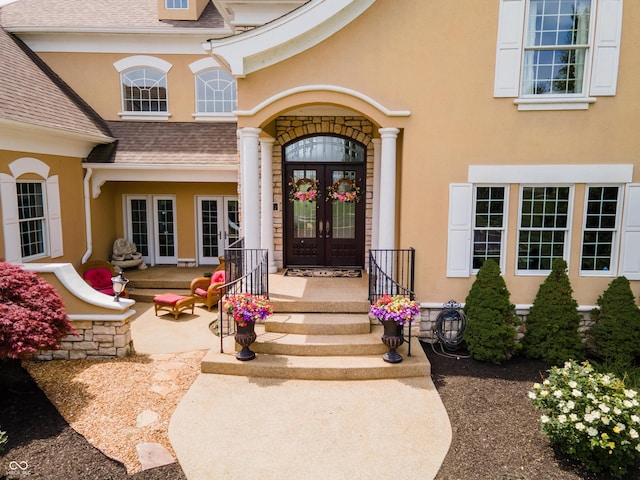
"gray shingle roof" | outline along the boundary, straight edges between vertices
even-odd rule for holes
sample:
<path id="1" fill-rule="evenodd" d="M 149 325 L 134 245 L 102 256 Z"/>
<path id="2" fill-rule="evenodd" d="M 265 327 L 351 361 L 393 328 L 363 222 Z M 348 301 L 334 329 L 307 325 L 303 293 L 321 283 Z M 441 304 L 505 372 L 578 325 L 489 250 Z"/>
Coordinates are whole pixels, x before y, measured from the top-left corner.
<path id="1" fill-rule="evenodd" d="M 58 77 L 32 52 L 19 40 L 0 28 L 0 118 L 27 124 L 64 130 L 70 132 L 95 136 L 108 136 L 109 133 L 105 123 Z"/>
<path id="2" fill-rule="evenodd" d="M 157 0 L 19 0 L 0 8 L 0 24 L 11 30 L 11 27 L 69 27 L 90 29 L 95 28 L 156 28 L 160 30 L 169 30 L 175 28 L 193 28 L 216 29 L 225 27 L 223 19 L 210 2 L 199 19 L 195 21 L 158 20 Z"/>
<path id="3" fill-rule="evenodd" d="M 108 125 L 113 134 L 118 140 L 113 163 L 141 164 L 195 164 L 218 165 L 237 165 L 237 123 L 190 123 L 168 122 L 144 122 L 108 121 Z"/>

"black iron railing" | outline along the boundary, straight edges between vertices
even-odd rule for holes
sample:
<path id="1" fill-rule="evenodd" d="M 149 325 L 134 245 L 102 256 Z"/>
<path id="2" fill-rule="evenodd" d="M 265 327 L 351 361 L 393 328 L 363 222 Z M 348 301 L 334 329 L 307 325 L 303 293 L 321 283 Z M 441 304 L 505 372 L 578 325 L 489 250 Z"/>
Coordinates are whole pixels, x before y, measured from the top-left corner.
<path id="1" fill-rule="evenodd" d="M 369 256 L 369 301 L 372 304 L 384 295 L 395 295 L 407 297 L 411 300 L 415 300 L 415 249 L 411 248 L 409 249 L 393 250 L 371 250 Z M 408 329 L 408 356 L 411 356 L 411 326 Z"/>
<path id="2" fill-rule="evenodd" d="M 223 312 L 222 303 L 226 297 L 243 293 L 249 293 L 255 295 L 269 296 L 268 277 L 268 249 L 245 249 L 243 239 L 240 239 L 225 250 L 224 256 L 225 260 L 225 273 L 226 283 L 218 288 L 221 292 L 218 309 L 217 333 L 220 337 L 220 352 L 223 353 L 223 339 L 236 333 L 235 321 Z"/>

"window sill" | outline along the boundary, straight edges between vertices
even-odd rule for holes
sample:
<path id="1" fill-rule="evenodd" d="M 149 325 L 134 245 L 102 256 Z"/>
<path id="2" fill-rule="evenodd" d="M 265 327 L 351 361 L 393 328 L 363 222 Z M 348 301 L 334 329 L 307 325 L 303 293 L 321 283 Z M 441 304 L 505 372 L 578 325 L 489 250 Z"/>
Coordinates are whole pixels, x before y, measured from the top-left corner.
<path id="1" fill-rule="evenodd" d="M 519 111 L 540 111 L 563 110 L 587 110 L 591 104 L 596 102 L 596 98 L 590 97 L 568 98 L 550 97 L 552 98 L 519 98 L 513 101 L 515 105 L 517 105 Z"/>
<path id="2" fill-rule="evenodd" d="M 119 112 L 118 114 L 122 120 L 134 120 L 145 121 L 155 121 L 168 120 L 171 115 L 169 112 Z"/>
<path id="3" fill-rule="evenodd" d="M 201 112 L 203 113 L 196 113 L 192 114 L 193 118 L 197 121 L 206 122 L 228 122 L 237 121 L 237 117 L 231 113 L 207 113 Z"/>

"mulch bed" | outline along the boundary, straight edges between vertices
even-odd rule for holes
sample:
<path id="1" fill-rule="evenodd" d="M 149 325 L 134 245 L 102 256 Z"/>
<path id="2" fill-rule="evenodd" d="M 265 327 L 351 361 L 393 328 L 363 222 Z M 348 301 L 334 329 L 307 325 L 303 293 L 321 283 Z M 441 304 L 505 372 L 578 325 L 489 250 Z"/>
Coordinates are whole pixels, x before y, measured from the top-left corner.
<path id="1" fill-rule="evenodd" d="M 432 377 L 449 415 L 453 431 L 453 442 L 436 480 L 538 480 L 599 480 L 605 478 L 590 475 L 556 455 L 540 431 L 539 416 L 527 398 L 527 392 L 548 368 L 544 363 L 516 357 L 500 367 L 465 358 L 447 357 L 436 354 L 430 344 L 422 344 L 432 365 Z M 9 441 L 0 457 L 0 478 L 14 479 L 29 478 L 35 480 L 67 479 L 118 480 L 181 480 L 186 479 L 178 463 L 128 475 L 123 465 L 105 456 L 69 426 L 19 364 L 0 362 L 0 429 L 9 432 Z M 627 480 L 640 480 L 640 474 L 636 473 Z"/>

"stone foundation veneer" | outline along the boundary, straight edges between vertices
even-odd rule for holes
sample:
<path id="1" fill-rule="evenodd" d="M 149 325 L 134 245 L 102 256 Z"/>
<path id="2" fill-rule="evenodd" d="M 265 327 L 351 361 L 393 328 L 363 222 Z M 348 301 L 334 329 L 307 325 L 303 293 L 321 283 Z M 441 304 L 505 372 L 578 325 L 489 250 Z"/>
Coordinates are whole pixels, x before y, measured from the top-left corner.
<path id="1" fill-rule="evenodd" d="M 416 332 L 420 339 L 427 342 L 437 342 L 438 340 L 435 334 L 435 327 L 437 318 L 441 311 L 444 309 L 442 305 L 432 304 L 423 304 L 421 307 L 421 313 L 418 331 L 414 328 L 411 333 Z M 591 312 L 596 306 L 578 306 L 578 313 L 583 317 L 578 330 L 581 336 L 585 339 L 586 334 L 595 323 L 591 318 Z M 516 314 L 520 319 L 522 323 L 518 328 L 518 333 L 517 340 L 520 341 L 524 334 L 526 321 L 531 305 L 516 305 Z"/>
<path id="2" fill-rule="evenodd" d="M 63 300 L 69 318 L 78 335 L 68 335 L 62 339 L 58 350 L 44 350 L 33 356 L 36 360 L 75 359 L 106 359 L 126 356 L 133 353 L 133 347 L 130 326 L 130 319 L 136 312 L 130 308 L 135 304 L 134 300 L 122 298 L 116 303 L 113 297 L 98 292 L 89 286 L 80 276 L 70 263 L 53 263 L 47 264 L 31 263 L 21 265 L 23 269 L 35 272 L 54 287 Z"/>

